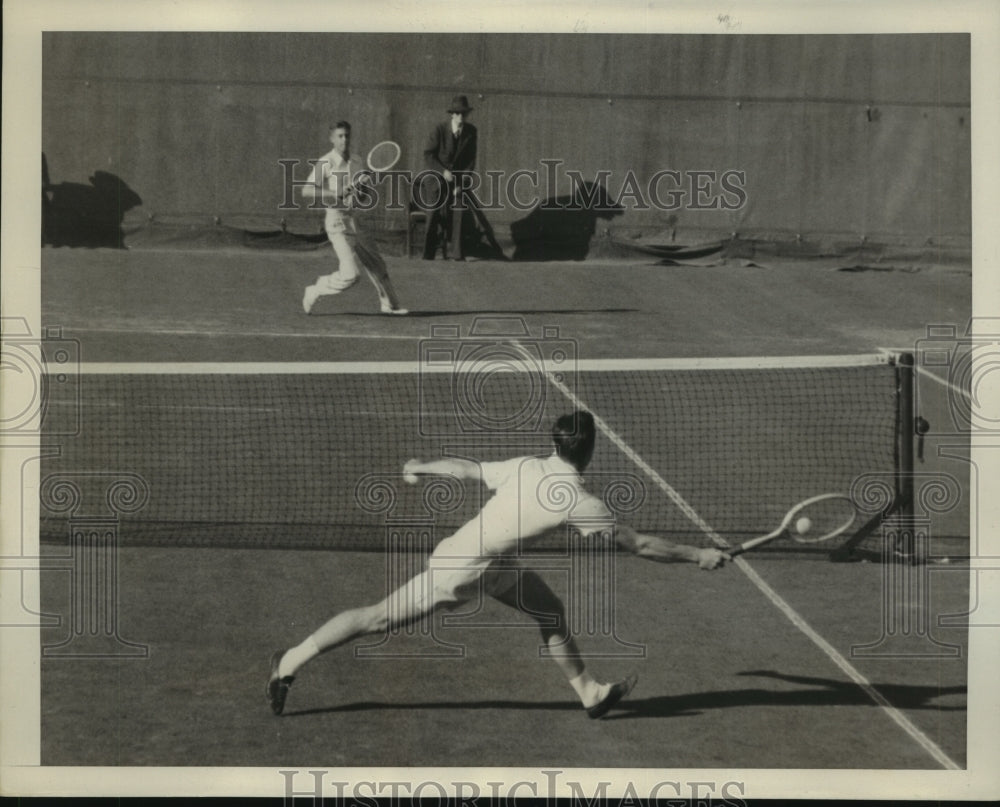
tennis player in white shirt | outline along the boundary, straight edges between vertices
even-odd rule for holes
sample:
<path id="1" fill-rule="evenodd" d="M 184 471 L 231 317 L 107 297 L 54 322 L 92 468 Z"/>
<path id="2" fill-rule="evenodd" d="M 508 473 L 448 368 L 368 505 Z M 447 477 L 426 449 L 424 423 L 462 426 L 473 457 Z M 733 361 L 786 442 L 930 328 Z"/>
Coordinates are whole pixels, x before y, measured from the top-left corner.
<path id="1" fill-rule="evenodd" d="M 306 287 L 303 298 L 303 309 L 308 315 L 319 297 L 341 293 L 356 283 L 359 275 L 358 262 L 362 266 L 378 293 L 381 312 L 385 314 L 405 315 L 409 312 L 400 306 L 391 282 L 385 262 L 374 244 L 359 227 L 350 207 L 350 199 L 354 191 L 353 180 L 360 167 L 350 157 L 351 126 L 347 121 L 340 121 L 331 126 L 330 140 L 334 148 L 316 162 L 306 184 L 301 186 L 303 197 L 311 202 L 321 202 L 326 206 L 325 229 L 340 264 L 335 272 L 319 277 L 315 284 Z"/>
<path id="2" fill-rule="evenodd" d="M 591 718 L 602 718 L 637 683 L 634 675 L 613 683 L 600 683 L 588 673 L 569 630 L 564 604 L 538 573 L 522 566 L 518 554 L 544 532 L 567 522 L 584 534 L 613 530 L 617 543 L 638 556 L 660 562 L 690 561 L 707 570 L 720 567 L 730 557 L 718 549 L 681 545 L 617 524 L 604 503 L 584 489 L 581 475 L 592 457 L 596 435 L 593 415 L 580 411 L 558 417 L 552 430 L 555 452 L 547 457 L 519 457 L 501 462 L 479 462 L 457 459 L 430 461 L 408 460 L 403 473 L 411 481 L 417 475 L 448 475 L 482 482 L 495 493 L 479 514 L 437 545 L 429 559 L 428 568 L 378 604 L 341 611 L 295 647 L 273 653 L 266 693 L 273 712 L 281 714 L 291 684 L 303 665 L 317 656 L 365 635 L 382 633 L 423 619 L 442 607 L 448 609 L 477 598 L 481 591 L 536 620 L 550 657 L 556 662 Z"/>

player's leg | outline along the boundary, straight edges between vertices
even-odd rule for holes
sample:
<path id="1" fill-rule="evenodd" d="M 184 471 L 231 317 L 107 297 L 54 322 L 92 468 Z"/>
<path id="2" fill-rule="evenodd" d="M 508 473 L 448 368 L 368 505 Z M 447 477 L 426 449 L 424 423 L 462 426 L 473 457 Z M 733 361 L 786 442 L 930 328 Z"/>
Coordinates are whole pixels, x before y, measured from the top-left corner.
<path id="1" fill-rule="evenodd" d="M 398 298 L 391 281 L 385 261 L 374 245 L 359 234 L 355 236 L 353 245 L 359 261 L 378 294 L 380 302 L 380 308 L 383 313 L 405 314 L 407 310 L 400 307 Z"/>
<path id="2" fill-rule="evenodd" d="M 548 655 L 555 662 L 576 692 L 591 718 L 601 717 L 634 687 L 636 679 L 634 675 L 615 683 L 600 683 L 587 671 L 571 632 L 564 605 L 560 598 L 536 572 L 523 569 L 518 571 L 506 569 L 503 574 L 520 574 L 516 585 L 510 578 L 494 578 L 497 582 L 487 581 L 489 593 L 500 602 L 526 614 L 537 622 Z"/>
<path id="3" fill-rule="evenodd" d="M 297 673 L 304 665 L 322 653 L 330 651 L 362 636 L 380 633 L 410 624 L 429 615 L 440 605 L 444 605 L 447 598 L 446 593 L 435 600 L 436 595 L 430 584 L 430 572 L 425 572 L 413 578 L 378 604 L 348 609 L 337 614 L 299 644 L 284 651 L 278 651 L 273 654 L 266 689 L 267 698 L 274 714 L 282 714 L 287 695 Z"/>
<path id="4" fill-rule="evenodd" d="M 338 260 L 338 268 L 334 272 L 319 277 L 315 284 L 306 287 L 303 299 L 303 307 L 306 313 L 310 312 L 313 305 L 320 296 L 337 294 L 351 287 L 358 280 L 359 272 L 354 253 L 348 241 L 343 223 L 338 223 L 327 227 L 327 235 Z"/>
<path id="5" fill-rule="evenodd" d="M 426 571 L 413 578 L 380 602 L 373 605 L 351 608 L 337 614 L 315 631 L 300 644 L 286 651 L 279 668 L 281 677 L 294 676 L 303 665 L 321 653 L 325 653 L 363 636 L 382 633 L 400 628 L 418 621 L 432 613 L 441 603 L 435 600 L 431 587 L 430 574 Z"/>
<path id="6" fill-rule="evenodd" d="M 328 233 L 328 237 L 338 260 L 339 266 L 336 271 L 328 275 L 323 276 L 317 281 L 324 293 L 334 294 L 344 290 L 354 283 L 359 278 L 359 271 L 354 251 L 349 241 L 347 232 L 343 229 L 339 229 Z"/>
<path id="7" fill-rule="evenodd" d="M 469 586 L 470 581 L 478 577 L 480 570 L 476 568 L 467 568 L 452 574 L 438 575 L 438 585 L 432 585 L 432 572 L 428 570 L 416 576 L 392 593 L 378 604 L 345 610 L 337 614 L 295 647 L 273 653 L 266 691 L 267 697 L 275 714 L 281 714 L 290 687 L 298 671 L 315 657 L 363 636 L 395 630 L 425 618 L 441 607 L 453 607 L 462 598 L 456 592 Z"/>

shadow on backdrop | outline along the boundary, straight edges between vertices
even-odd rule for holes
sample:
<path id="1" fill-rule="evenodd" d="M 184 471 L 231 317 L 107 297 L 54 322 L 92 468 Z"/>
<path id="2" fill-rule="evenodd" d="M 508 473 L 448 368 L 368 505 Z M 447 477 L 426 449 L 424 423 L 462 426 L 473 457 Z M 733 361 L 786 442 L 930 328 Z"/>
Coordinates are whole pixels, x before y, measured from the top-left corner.
<path id="1" fill-rule="evenodd" d="M 611 200 L 604 185 L 585 181 L 570 195 L 548 198 L 531 211 L 526 217 L 511 223 L 511 233 L 515 246 L 513 261 L 582 260 L 587 257 L 598 219 L 610 220 L 623 214 L 624 208 Z"/>
<path id="2" fill-rule="evenodd" d="M 122 224 L 126 212 L 142 204 L 142 198 L 117 176 L 99 169 L 89 178 L 90 184 L 65 182 L 57 184 L 51 183 L 46 159 L 43 153 L 42 158 L 42 245 L 94 248 L 98 247 L 125 248 Z"/>

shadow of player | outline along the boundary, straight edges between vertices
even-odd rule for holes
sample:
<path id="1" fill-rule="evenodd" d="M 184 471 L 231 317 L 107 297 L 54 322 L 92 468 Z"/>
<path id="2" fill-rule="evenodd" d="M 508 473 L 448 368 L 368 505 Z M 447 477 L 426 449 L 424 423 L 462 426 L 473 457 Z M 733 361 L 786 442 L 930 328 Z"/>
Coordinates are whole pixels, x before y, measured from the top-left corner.
<path id="1" fill-rule="evenodd" d="M 610 198 L 604 185 L 585 181 L 570 195 L 548 198 L 535 207 L 526 217 L 511 223 L 511 233 L 515 246 L 513 261 L 583 260 L 589 252 L 591 240 L 596 231 L 596 224 L 599 219 L 610 220 L 623 214 L 624 208 Z"/>
<path id="2" fill-rule="evenodd" d="M 46 159 L 43 153 L 42 158 L 42 245 L 98 248 L 96 247 L 124 248 L 124 233 L 121 226 L 126 212 L 142 204 L 141 197 L 116 175 L 98 169 L 89 179 L 90 185 L 67 182 L 51 184 Z"/>
<path id="3" fill-rule="evenodd" d="M 643 699 L 627 699 L 619 705 L 619 711 L 605 719 L 646 718 L 688 716 L 715 709 L 749 706 L 795 706 L 818 707 L 841 706 L 880 706 L 866 691 L 852 681 L 786 674 L 768 670 L 753 670 L 736 673 L 740 676 L 768 678 L 803 685 L 804 689 L 785 690 L 759 689 L 738 689 L 659 696 Z M 950 695 L 965 695 L 968 687 L 961 685 L 949 686 L 878 683 L 872 685 L 892 706 L 903 709 L 920 710 L 926 709 L 942 712 L 967 710 L 964 705 L 943 705 L 936 703 L 936 699 Z"/>
<path id="4" fill-rule="evenodd" d="M 788 675 L 771 671 L 756 670 L 740 672 L 736 675 L 770 678 L 800 684 L 807 688 L 781 691 L 763 688 L 747 688 L 625 698 L 605 720 L 687 717 L 718 709 L 755 706 L 818 707 L 843 706 L 879 706 L 862 688 L 850 681 L 815 677 Z M 498 699 L 455 701 L 408 701 L 393 702 L 363 701 L 289 712 L 288 717 L 327 713 L 390 710 L 463 710 L 506 709 L 552 711 L 578 711 L 581 707 L 571 697 L 556 701 L 532 701 L 512 699 Z M 965 705 L 942 705 L 934 701 L 948 695 L 964 695 L 968 691 L 964 685 L 944 686 L 881 683 L 873 685 L 894 707 L 913 710 L 966 711 Z"/>

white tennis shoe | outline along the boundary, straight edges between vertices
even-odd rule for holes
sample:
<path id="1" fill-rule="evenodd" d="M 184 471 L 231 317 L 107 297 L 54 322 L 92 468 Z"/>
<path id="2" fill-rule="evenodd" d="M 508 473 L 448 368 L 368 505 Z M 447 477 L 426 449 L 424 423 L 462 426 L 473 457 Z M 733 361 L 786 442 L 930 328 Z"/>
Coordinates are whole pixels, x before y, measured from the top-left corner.
<path id="1" fill-rule="evenodd" d="M 591 706 L 586 709 L 588 716 L 592 719 L 600 719 L 623 698 L 629 694 L 637 683 L 637 675 L 632 674 L 624 679 L 612 684 L 607 694 L 597 703 Z"/>
<path id="2" fill-rule="evenodd" d="M 305 290 L 302 302 L 304 312 L 309 315 L 316 301 L 320 295 L 318 288 L 314 285 L 310 285 L 305 288 Z"/>

